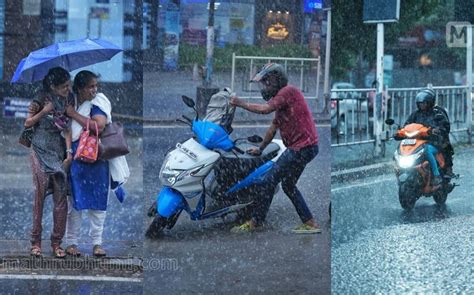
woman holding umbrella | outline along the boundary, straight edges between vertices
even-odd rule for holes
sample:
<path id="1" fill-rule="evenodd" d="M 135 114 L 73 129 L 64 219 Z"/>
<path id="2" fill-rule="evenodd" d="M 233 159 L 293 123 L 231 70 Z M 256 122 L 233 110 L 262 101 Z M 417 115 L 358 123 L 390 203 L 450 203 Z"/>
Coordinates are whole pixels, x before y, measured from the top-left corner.
<path id="1" fill-rule="evenodd" d="M 58 258 L 65 258 L 65 252 L 60 246 L 65 233 L 67 210 L 67 179 L 66 174 L 72 161 L 71 136 L 68 119 L 65 115 L 67 106 L 73 105 L 74 99 L 70 92 L 70 74 L 61 67 L 54 67 L 49 70 L 43 80 L 43 90 L 35 97 L 30 105 L 28 116 L 24 124 L 26 128 L 34 127 L 34 132 L 31 141 L 31 158 L 34 189 L 33 226 L 31 236 L 31 255 L 37 257 L 41 256 L 41 240 L 43 207 L 48 188 L 53 187 L 53 230 L 51 236 L 51 244 L 54 256 Z"/>
<path id="2" fill-rule="evenodd" d="M 89 232 L 93 245 L 93 255 L 98 257 L 107 255 L 102 246 L 102 235 L 106 213 L 110 185 L 109 166 L 109 162 L 99 159 L 93 163 L 86 163 L 79 160 L 73 160 L 71 168 L 71 175 L 70 179 L 72 196 L 69 201 L 69 207 L 67 229 L 67 240 L 70 245 L 66 249 L 67 254 L 74 256 L 78 256 L 81 254 L 77 246 L 82 220 L 82 212 L 87 209 L 90 228 Z M 69 106 L 67 110 L 67 115 L 73 120 L 72 127 L 72 131 L 73 151 L 75 152 L 78 146 L 80 134 L 84 127 L 89 123 L 89 127 L 92 133 L 100 135 L 107 123 L 111 122 L 111 103 L 103 93 L 97 93 L 97 80 L 98 76 L 89 71 L 81 71 L 75 76 L 73 89 L 76 95 L 77 101 L 77 108 Z"/>
<path id="3" fill-rule="evenodd" d="M 84 117 L 89 116 L 99 124 L 99 133 L 111 117 L 99 113 L 81 114 L 75 111 L 73 105 L 73 97 L 70 91 L 70 76 L 68 72 L 90 65 L 108 60 L 123 50 L 117 46 L 105 40 L 84 38 L 82 39 L 59 42 L 32 52 L 20 61 L 11 80 L 12 83 L 29 83 L 43 79 L 44 92 L 31 104 L 29 114 L 25 124 L 27 128 L 35 126 L 36 130 L 33 136 L 33 149 L 32 158 L 35 188 L 35 202 L 33 216 L 32 245 L 31 254 L 35 256 L 41 256 L 41 222 L 44 199 L 48 185 L 52 185 L 54 192 L 54 227 L 51 239 L 54 253 L 56 257 L 65 257 L 65 252 L 59 246 L 64 235 L 65 229 L 67 209 L 66 190 L 65 186 L 66 180 L 65 172 L 72 161 L 72 154 L 70 135 L 66 139 L 66 147 L 60 133 L 61 129 L 68 125 L 68 118 L 64 116 L 64 111 L 69 104 L 68 116 L 74 118 L 79 129 L 85 124 Z M 86 95 L 78 94 L 79 99 L 83 102 L 93 99 Z M 104 254 L 99 245 L 96 252 Z M 108 169 L 106 161 L 101 169 Z M 28 138 L 21 141 L 28 145 Z M 97 224 L 104 223 L 99 220 Z M 83 88 L 79 84 L 78 89 Z"/>

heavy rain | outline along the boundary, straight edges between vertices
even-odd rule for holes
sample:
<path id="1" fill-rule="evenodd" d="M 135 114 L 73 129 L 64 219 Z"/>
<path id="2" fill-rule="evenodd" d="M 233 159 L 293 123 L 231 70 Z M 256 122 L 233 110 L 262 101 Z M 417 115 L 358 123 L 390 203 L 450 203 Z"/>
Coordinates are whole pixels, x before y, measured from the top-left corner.
<path id="1" fill-rule="evenodd" d="M 233 112 L 231 139 L 244 139 L 237 146 L 244 150 L 253 145 L 244 138 L 254 135 L 264 136 L 274 115 L 254 114 L 240 108 L 234 110 L 211 94 L 226 95 L 222 91 L 227 87 L 231 93 L 250 103 L 264 103 L 257 83 L 248 83 L 263 66 L 270 61 L 282 64 L 289 76 L 289 83 L 302 90 L 318 127 L 319 153 L 306 167 L 297 185 L 323 232 L 315 235 L 295 235 L 291 230 L 301 222 L 292 204 L 281 188 L 275 193 L 264 227 L 253 233 L 232 233 L 233 228 L 246 219 L 245 212 L 214 218 L 196 220 L 183 209 L 176 223 L 164 228 L 158 236 L 145 239 L 145 259 L 163 257 L 178 259 L 179 268 L 178 272 L 145 271 L 144 292 L 153 292 L 157 286 L 165 293 L 184 292 L 189 291 L 219 293 L 290 292 L 328 294 L 330 289 L 330 226 L 328 212 L 329 195 L 330 137 L 328 122 L 329 114 L 324 112 L 323 86 L 324 60 L 319 52 L 325 48 L 321 34 L 326 32 L 327 14 L 320 8 L 317 13 L 302 4 L 318 5 L 319 1 L 297 1 L 293 5 L 286 1 L 208 1 L 182 1 L 177 16 L 169 13 L 176 8 L 171 5 L 159 7 L 158 27 L 165 41 L 158 50 L 163 53 L 163 58 L 155 61 L 144 59 L 143 114 L 146 121 L 144 128 L 144 184 L 147 206 L 151 206 L 166 185 L 181 191 L 189 189 L 185 184 L 170 184 L 169 179 L 158 177 L 162 168 L 171 173 L 165 166 L 187 169 L 185 165 L 189 157 L 179 158 L 174 150 L 178 143 L 188 147 L 193 137 L 200 136 L 185 123 L 176 123 L 176 119 L 183 119 L 182 114 L 194 120 L 196 112 L 183 102 L 182 95 L 194 99 L 200 119 L 207 118 L 218 109 L 226 115 Z M 219 184 L 227 189 L 228 179 L 246 176 L 251 157 L 233 151 L 220 154 L 217 162 L 205 162 L 217 167 L 204 178 L 207 207 L 216 209 L 243 203 L 265 196 L 251 188 L 234 194 L 240 198 L 235 201 L 220 193 Z M 208 27 L 213 23 L 212 59 L 209 59 Z M 186 201 L 193 209 L 201 196 L 188 195 Z M 212 22 L 210 11 L 213 4 L 215 9 Z M 151 217 L 146 224 L 156 225 Z M 204 215 L 212 210 L 205 209 Z"/>
<path id="2" fill-rule="evenodd" d="M 0 280 L 6 293 L 73 293 L 78 294 L 129 293 L 134 294 L 203 292 L 285 292 L 329 294 L 330 290 L 330 223 L 328 210 L 330 195 L 330 155 L 329 100 L 327 82 L 330 61 L 326 58 L 329 2 L 317 1 L 263 1 L 245 0 L 223 1 L 185 0 L 137 1 L 92 0 L 81 3 L 66 0 L 21 2 L 8 0 L 0 3 L 2 68 L 1 167 Z M 274 114 L 255 114 L 230 104 L 230 97 L 236 96 L 246 103 L 265 105 L 257 83 L 248 83 L 269 62 L 277 63 L 290 84 L 302 92 L 309 122 L 310 140 L 304 161 L 307 165 L 297 181 L 309 212 L 301 218 L 282 188 L 256 183 L 245 184 L 243 179 L 258 167 L 271 167 L 285 149 L 279 132 L 260 157 L 248 155 L 246 149 L 259 146 L 272 121 Z M 85 171 L 84 154 L 77 158 L 81 145 L 74 144 L 82 130 L 74 127 L 74 123 L 85 129 L 88 115 L 95 122 L 111 125 L 110 119 L 123 125 L 129 151 L 125 156 L 130 174 L 125 183 L 107 194 L 105 219 L 98 225 L 97 200 L 87 203 L 87 195 L 76 188 L 90 190 L 89 195 L 98 195 L 103 181 L 96 167 Z M 74 153 L 68 184 L 69 210 L 66 235 L 61 233 L 62 215 L 57 195 L 62 194 L 57 174 L 45 174 L 43 159 L 32 170 L 31 161 L 39 157 L 38 130 L 44 129 L 45 123 L 55 138 L 65 138 L 65 158 Z M 30 106 L 41 89 L 62 97 L 56 81 L 43 78 L 55 65 L 66 69 L 74 86 L 76 113 L 66 107 L 49 116 L 41 117 L 34 127 L 31 148 L 18 143 L 26 138 L 24 124 L 39 112 Z M 203 139 L 186 124 L 186 117 L 211 120 L 209 116 L 216 104 L 227 111 L 220 114 L 227 122 L 221 125 L 229 136 L 225 144 L 235 146 L 203 147 Z M 263 226 L 244 234 L 231 232 L 255 213 L 254 203 L 275 193 Z M 84 39 L 103 40 L 121 49 L 107 58 L 89 52 L 80 58 L 72 59 L 82 48 L 62 45 Z M 181 194 L 181 205 L 187 205 L 167 218 L 163 200 L 152 205 L 162 191 Z M 72 150 L 69 146 L 66 131 L 59 137 L 55 119 L 61 112 L 72 121 Z M 98 75 L 85 83 L 99 83 L 89 92 L 74 80 L 83 69 Z M 183 173 L 186 161 L 201 159 L 205 155 L 219 158 Z M 75 211 L 89 203 L 80 218 L 76 242 L 71 238 Z M 69 53 L 59 50 L 52 56 L 33 53 L 56 45 L 76 52 Z M 107 162 L 112 186 L 117 185 L 112 160 L 101 159 L 99 146 L 99 159 L 92 164 Z M 181 153 L 180 166 L 166 167 L 165 155 Z M 179 181 L 198 177 L 197 186 L 180 189 Z M 104 94 L 111 106 L 111 111 L 97 100 L 96 92 Z M 159 221 L 160 230 L 146 237 L 154 219 Z M 44 210 L 34 209 L 33 204 L 45 196 Z M 182 95 L 194 100 L 195 111 L 184 103 Z M 226 90 L 224 104 L 212 95 Z M 38 180 L 44 174 L 47 181 L 46 193 Z M 80 170 L 92 174 L 82 179 L 75 179 Z M 220 179 L 227 180 L 229 187 L 217 189 Z M 90 99 L 91 113 L 80 111 Z M 29 62 L 35 55 L 48 60 Z M 39 229 L 41 245 L 34 233 Z M 238 184 L 234 193 L 225 192 Z M 163 177 L 177 170 L 179 175 Z M 63 249 L 69 254 L 61 259 Z"/>
<path id="3" fill-rule="evenodd" d="M 383 5 L 376 1 L 333 1 L 333 27 L 331 61 L 331 162 L 332 244 L 331 269 L 332 293 L 337 294 L 357 293 L 396 294 L 412 294 L 471 293 L 474 287 L 472 268 L 474 248 L 472 243 L 474 203 L 472 193 L 471 169 L 473 162 L 472 135 L 472 49 L 469 45 L 472 40 L 470 23 L 474 21 L 471 1 L 385 1 Z M 429 163 L 430 154 L 437 153 L 438 160 Z M 431 123 L 421 118 L 432 118 Z M 429 146 L 437 146 L 435 152 Z"/>
<path id="4" fill-rule="evenodd" d="M 473 293 L 474 207 L 471 178 L 473 162 L 472 129 L 472 29 L 474 5 L 468 0 L 358 0 L 350 2 L 339 0 L 224 0 L 87 0 L 8 0 L 0 1 L 0 86 L 1 96 L 0 175 L 0 281 L 3 294 L 73 294 L 292 293 L 305 294 L 396 293 Z"/>

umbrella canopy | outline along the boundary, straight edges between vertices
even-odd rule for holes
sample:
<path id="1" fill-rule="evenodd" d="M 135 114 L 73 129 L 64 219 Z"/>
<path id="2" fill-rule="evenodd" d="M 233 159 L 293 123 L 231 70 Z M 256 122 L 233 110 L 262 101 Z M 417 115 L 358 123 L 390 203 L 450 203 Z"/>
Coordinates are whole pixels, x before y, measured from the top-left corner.
<path id="1" fill-rule="evenodd" d="M 51 67 L 52 68 L 58 66 L 62 67 L 68 71 L 70 71 L 101 62 L 109 60 L 115 55 L 123 50 L 119 47 L 107 41 L 100 39 L 86 39 L 74 40 L 57 43 L 41 49 L 31 52 L 27 57 L 22 59 L 18 65 L 11 81 L 13 83 L 29 83 L 43 79 Z"/>

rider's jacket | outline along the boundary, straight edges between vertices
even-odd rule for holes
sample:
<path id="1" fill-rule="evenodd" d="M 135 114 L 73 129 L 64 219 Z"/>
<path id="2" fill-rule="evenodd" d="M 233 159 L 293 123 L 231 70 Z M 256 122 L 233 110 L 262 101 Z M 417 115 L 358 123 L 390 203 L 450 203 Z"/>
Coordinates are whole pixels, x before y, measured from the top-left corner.
<path id="1" fill-rule="evenodd" d="M 423 111 L 417 110 L 410 115 L 406 121 L 404 125 L 415 123 L 421 124 L 438 130 L 438 132 L 434 132 L 431 134 L 429 139 L 430 143 L 437 147 L 444 148 L 449 142 L 450 123 L 445 110 L 438 106 L 436 106 L 428 111 Z M 435 120 L 435 116 L 439 116 L 439 120 Z"/>

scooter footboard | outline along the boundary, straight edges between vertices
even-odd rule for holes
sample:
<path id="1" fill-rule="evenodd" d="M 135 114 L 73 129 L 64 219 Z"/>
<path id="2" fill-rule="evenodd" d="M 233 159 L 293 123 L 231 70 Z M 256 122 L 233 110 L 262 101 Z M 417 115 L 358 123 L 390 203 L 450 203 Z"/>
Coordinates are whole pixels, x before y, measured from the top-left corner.
<path id="1" fill-rule="evenodd" d="M 161 191 L 157 197 L 157 211 L 160 216 L 167 218 L 171 217 L 175 213 L 179 210 L 185 208 L 183 197 L 181 193 L 168 187 L 164 187 Z"/>

